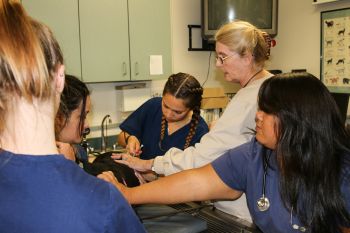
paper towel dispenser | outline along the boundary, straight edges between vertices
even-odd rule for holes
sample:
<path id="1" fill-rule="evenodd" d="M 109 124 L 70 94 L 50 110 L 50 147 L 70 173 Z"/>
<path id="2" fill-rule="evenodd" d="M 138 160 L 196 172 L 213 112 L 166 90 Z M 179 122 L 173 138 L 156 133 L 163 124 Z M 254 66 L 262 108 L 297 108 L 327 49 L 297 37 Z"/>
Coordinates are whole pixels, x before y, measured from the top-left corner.
<path id="1" fill-rule="evenodd" d="M 145 83 L 137 83 L 135 84 L 130 84 L 116 87 L 117 95 L 117 102 L 119 106 L 117 106 L 118 114 L 121 114 L 118 117 L 119 120 L 123 121 L 130 113 L 131 112 L 135 110 L 145 102 L 151 98 L 151 89 L 145 85 L 147 84 Z"/>

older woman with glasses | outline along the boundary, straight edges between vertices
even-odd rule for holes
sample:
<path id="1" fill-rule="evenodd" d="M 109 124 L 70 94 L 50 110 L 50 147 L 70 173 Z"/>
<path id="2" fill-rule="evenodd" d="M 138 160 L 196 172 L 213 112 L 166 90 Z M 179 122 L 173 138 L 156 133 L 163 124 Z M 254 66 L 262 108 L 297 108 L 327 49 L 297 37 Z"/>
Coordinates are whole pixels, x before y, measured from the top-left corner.
<path id="1" fill-rule="evenodd" d="M 200 142 L 183 150 L 173 148 L 167 151 L 164 156 L 158 156 L 150 160 L 142 160 L 124 155 L 120 162 L 126 164 L 135 169 L 141 172 L 152 170 L 159 174 L 169 175 L 183 170 L 202 166 L 209 163 L 230 149 L 249 141 L 252 137 L 251 130 L 255 128 L 255 123 L 254 119 L 257 108 L 257 95 L 262 82 L 273 75 L 263 67 L 270 54 L 271 38 L 265 33 L 249 23 L 242 21 L 234 21 L 221 27 L 216 34 L 216 66 L 223 71 L 225 79 L 229 82 L 239 83 L 242 88 L 237 93 L 230 102 L 222 116 L 220 117 L 210 132 L 203 136 Z M 223 211 L 251 221 L 249 213 L 246 206 L 245 198 L 242 198 L 234 203 L 230 201 L 215 203 L 216 207 Z"/>

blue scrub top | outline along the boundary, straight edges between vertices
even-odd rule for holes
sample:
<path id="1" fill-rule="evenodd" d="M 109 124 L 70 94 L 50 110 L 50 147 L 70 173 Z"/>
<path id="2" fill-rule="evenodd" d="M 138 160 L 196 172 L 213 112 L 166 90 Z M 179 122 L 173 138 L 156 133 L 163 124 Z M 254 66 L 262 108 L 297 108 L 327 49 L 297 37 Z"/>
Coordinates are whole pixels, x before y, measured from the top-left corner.
<path id="1" fill-rule="evenodd" d="M 248 207 L 254 223 L 264 232 L 283 233 L 292 233 L 299 232 L 292 228 L 290 221 L 290 212 L 285 208 L 280 196 L 279 187 L 279 180 L 280 174 L 277 166 L 277 162 L 275 153 L 265 148 L 253 137 L 252 141 L 230 150 L 220 157 L 212 162 L 212 166 L 223 182 L 233 189 L 244 192 L 246 195 Z M 271 153 L 266 180 L 265 196 L 270 200 L 270 208 L 263 212 L 259 211 L 257 207 L 257 200 L 262 197 L 263 179 L 264 174 L 263 163 L 263 153 Z M 344 163 L 342 175 L 341 190 L 348 212 L 350 212 L 350 161 Z M 295 215 L 292 219 L 293 224 L 297 224 L 299 226 L 303 226 Z"/>
<path id="2" fill-rule="evenodd" d="M 69 232 L 100 233 L 104 232 L 115 233 L 125 233 L 146 232 L 132 208 L 119 191 L 112 185 L 88 174 L 72 161 L 67 159 L 62 155 L 46 155 L 38 156 L 15 154 L 5 151 L 0 151 L 0 232 L 58 233 Z"/>
<path id="3" fill-rule="evenodd" d="M 120 125 L 120 129 L 128 133 L 128 134 L 136 136 L 143 145 L 141 157 L 143 159 L 151 159 L 160 155 L 164 155 L 166 151 L 173 147 L 184 149 L 185 141 L 190 128 L 190 123 L 186 125 L 169 136 L 168 131 L 166 126 L 164 137 L 160 146 L 159 144 L 160 140 L 160 136 L 162 113 L 162 97 L 156 97 L 147 101 L 135 111 Z M 203 118 L 201 116 L 195 133 L 190 144 L 191 146 L 200 141 L 201 137 L 209 131 L 208 127 Z"/>

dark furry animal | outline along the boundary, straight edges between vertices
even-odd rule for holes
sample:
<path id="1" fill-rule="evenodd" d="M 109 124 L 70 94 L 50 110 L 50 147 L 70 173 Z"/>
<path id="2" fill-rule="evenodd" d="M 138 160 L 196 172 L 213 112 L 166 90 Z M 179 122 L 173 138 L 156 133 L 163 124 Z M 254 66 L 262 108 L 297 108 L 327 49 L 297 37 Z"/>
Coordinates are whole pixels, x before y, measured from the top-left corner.
<path id="1" fill-rule="evenodd" d="M 102 154 L 97 156 L 97 157 L 93 162 L 93 163 L 86 164 L 86 166 L 84 166 L 84 170 L 88 173 L 95 176 L 105 171 L 112 171 L 114 175 L 120 183 L 122 183 L 129 187 L 134 187 L 140 185 L 139 181 L 134 172 L 134 170 L 123 164 L 116 163 L 111 157 L 112 153 L 111 152 L 107 152 Z"/>
<path id="2" fill-rule="evenodd" d="M 348 78 L 343 78 L 343 84 L 349 84 L 350 79 Z"/>

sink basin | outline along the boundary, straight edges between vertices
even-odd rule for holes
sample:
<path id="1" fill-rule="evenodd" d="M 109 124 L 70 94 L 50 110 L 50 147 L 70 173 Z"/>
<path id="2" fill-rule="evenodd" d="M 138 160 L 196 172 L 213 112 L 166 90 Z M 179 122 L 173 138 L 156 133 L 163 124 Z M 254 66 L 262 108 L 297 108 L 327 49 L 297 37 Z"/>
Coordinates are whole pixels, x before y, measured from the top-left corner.
<path id="1" fill-rule="evenodd" d="M 124 148 L 119 148 L 115 149 L 111 148 L 107 148 L 106 151 L 96 150 L 93 151 L 89 153 L 89 154 L 97 156 L 104 153 L 108 152 L 115 153 L 125 153 L 128 151 Z"/>

